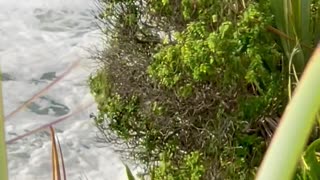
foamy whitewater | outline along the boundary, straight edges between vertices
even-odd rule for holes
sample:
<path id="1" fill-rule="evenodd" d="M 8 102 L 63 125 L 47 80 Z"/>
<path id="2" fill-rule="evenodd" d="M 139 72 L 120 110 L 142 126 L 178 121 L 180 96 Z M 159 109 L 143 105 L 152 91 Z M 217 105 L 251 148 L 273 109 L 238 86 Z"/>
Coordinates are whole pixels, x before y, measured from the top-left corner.
<path id="1" fill-rule="evenodd" d="M 95 7 L 94 0 L 0 0 L 0 58 L 3 74 L 3 83 L 5 114 L 8 114 L 48 84 L 67 69 L 74 61 L 81 60 L 81 65 L 35 102 L 6 122 L 6 139 L 9 140 L 28 131 L 73 112 L 77 106 L 93 100 L 89 92 L 86 82 L 95 65 L 89 58 L 88 48 L 93 49 L 100 46 L 102 41 L 92 13 Z M 96 107 L 92 106 L 88 109 L 55 126 L 62 147 L 67 173 L 67 179 L 72 180 L 86 179 L 91 180 L 109 180 L 126 179 L 123 165 L 120 160 L 119 155 L 114 152 L 110 146 L 96 141 L 97 131 L 89 117 L 90 112 L 96 112 Z M 39 132 L 7 146 L 8 150 L 9 172 L 11 180 L 42 180 L 51 179 L 51 149 L 50 134 L 46 132 Z"/>

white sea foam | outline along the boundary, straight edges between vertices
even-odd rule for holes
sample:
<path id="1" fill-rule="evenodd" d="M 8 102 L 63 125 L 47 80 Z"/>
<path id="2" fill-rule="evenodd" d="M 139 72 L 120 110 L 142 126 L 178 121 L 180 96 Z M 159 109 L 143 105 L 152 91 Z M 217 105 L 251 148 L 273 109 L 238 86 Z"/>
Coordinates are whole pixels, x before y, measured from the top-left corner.
<path id="1" fill-rule="evenodd" d="M 60 82 L 43 97 L 34 102 L 31 107 L 21 112 L 6 122 L 6 139 L 8 140 L 51 121 L 59 117 L 72 112 L 77 106 L 85 101 L 93 101 L 86 84 L 86 80 L 91 71 L 89 67 L 93 64 L 89 59 L 87 49 L 98 47 L 101 41 L 99 31 L 96 26 L 92 11 L 95 7 L 93 1 L 86 0 L 0 0 L 0 59 L 3 72 L 7 77 L 3 84 L 5 112 L 7 114 L 12 111 L 30 97 L 49 83 L 75 61 L 80 60 L 81 65 Z M 89 113 L 95 112 L 95 106 L 75 116 L 62 123 L 55 126 L 61 143 L 66 165 L 68 179 L 110 180 L 125 179 L 124 169 L 118 155 L 106 143 L 102 146 L 95 141 L 97 131 L 89 117 Z M 9 171 L 10 179 L 24 180 L 51 179 L 50 138 L 48 132 L 40 132 L 8 146 Z"/>

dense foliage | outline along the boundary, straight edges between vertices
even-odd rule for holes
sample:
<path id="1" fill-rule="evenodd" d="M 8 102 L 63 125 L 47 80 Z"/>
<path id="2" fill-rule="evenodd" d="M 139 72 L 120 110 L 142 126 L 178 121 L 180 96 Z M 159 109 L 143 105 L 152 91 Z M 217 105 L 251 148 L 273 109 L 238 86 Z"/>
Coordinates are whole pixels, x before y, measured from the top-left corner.
<path id="1" fill-rule="evenodd" d="M 103 67 L 90 78 L 89 84 L 98 104 L 99 111 L 94 118 L 98 127 L 109 142 L 116 144 L 122 143 L 127 146 L 118 146 L 136 160 L 146 165 L 146 173 L 154 179 L 252 179 L 279 118 L 287 101 L 287 78 L 282 65 L 284 57 L 282 50 L 278 45 L 279 38 L 268 31 L 266 27 L 274 24 L 268 1 L 255 1 L 251 0 L 241 1 L 221 0 L 223 1 L 157 0 L 144 1 L 134 0 L 102 0 L 102 12 L 98 18 L 105 24 L 103 28 L 109 44 L 103 52 L 96 58 Z"/>

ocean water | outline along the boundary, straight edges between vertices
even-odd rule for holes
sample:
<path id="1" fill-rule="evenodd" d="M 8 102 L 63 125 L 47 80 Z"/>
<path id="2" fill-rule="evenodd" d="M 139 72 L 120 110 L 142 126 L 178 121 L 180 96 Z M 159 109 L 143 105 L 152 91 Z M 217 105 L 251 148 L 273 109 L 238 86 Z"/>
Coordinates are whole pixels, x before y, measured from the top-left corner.
<path id="1" fill-rule="evenodd" d="M 90 58 L 90 50 L 102 48 L 101 41 L 101 35 L 97 27 L 93 14 L 96 8 L 94 0 L 0 0 L 0 59 L 3 76 L 3 86 L 5 114 L 9 114 L 33 95 L 51 82 L 75 62 L 80 60 L 80 65 L 61 81 L 25 109 L 6 121 L 6 139 L 9 140 L 47 123 L 74 112 L 79 105 L 84 104 L 93 100 L 86 83 L 89 75 L 93 72 L 96 65 Z M 89 113 L 97 111 L 94 105 L 89 108 L 61 123 L 54 126 L 60 141 L 64 156 L 68 180 L 86 179 L 91 180 L 109 180 L 125 179 L 124 167 L 118 155 L 112 149 L 110 145 L 97 142 L 97 131 L 89 117 Z M 51 149 L 50 134 L 45 130 L 8 145 L 9 176 L 11 180 L 40 180 L 51 179 Z"/>

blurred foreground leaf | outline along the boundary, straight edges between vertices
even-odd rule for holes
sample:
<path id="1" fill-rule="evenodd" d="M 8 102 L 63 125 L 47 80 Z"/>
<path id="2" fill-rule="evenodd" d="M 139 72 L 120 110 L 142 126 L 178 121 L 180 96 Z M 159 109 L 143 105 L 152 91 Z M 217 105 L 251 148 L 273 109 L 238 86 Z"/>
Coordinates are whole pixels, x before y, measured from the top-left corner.
<path id="1" fill-rule="evenodd" d="M 0 179 L 3 180 L 8 180 L 7 160 L 6 154 L 7 156 L 6 150 L 5 133 L 5 128 L 4 115 L 3 106 L 2 89 L 2 84 L 1 69 L 0 72 Z"/>

